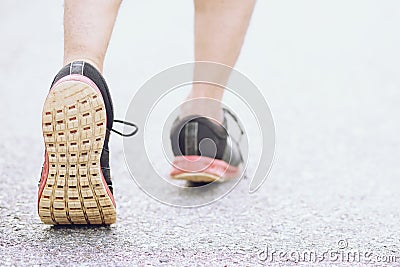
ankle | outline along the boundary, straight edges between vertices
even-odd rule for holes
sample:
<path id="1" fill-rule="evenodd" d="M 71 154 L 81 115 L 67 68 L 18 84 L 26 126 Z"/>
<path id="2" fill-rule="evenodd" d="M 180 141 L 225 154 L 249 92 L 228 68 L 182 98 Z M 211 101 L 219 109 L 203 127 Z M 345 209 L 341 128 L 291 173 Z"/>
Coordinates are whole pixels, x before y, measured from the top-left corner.
<path id="1" fill-rule="evenodd" d="M 211 119 L 218 123 L 222 124 L 224 119 L 222 107 L 220 101 L 212 98 L 202 97 L 195 97 L 189 96 L 186 100 L 181 106 L 180 117 L 181 118 L 188 116 L 194 115 L 206 117 Z"/>

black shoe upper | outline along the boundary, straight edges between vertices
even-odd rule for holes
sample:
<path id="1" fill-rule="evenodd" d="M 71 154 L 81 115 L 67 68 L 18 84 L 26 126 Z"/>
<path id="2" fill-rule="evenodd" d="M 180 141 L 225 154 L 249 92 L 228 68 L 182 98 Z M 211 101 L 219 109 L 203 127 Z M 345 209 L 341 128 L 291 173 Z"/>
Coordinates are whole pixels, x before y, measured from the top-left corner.
<path id="1" fill-rule="evenodd" d="M 207 157 L 222 160 L 233 166 L 237 166 L 243 161 L 238 143 L 233 140 L 227 131 L 227 121 L 225 117 L 222 125 L 215 122 L 208 118 L 199 116 L 188 116 L 181 119 L 177 118 L 174 122 L 170 134 L 171 144 L 174 156 L 187 156 L 194 155 Z"/>

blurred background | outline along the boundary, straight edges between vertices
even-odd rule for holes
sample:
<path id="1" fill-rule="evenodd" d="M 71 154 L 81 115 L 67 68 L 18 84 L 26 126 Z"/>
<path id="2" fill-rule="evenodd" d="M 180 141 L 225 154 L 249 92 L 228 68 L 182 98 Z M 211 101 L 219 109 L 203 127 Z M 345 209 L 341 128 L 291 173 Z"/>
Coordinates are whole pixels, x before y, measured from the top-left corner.
<path id="1" fill-rule="evenodd" d="M 338 240 L 348 240 L 349 248 L 384 255 L 400 255 L 399 213 L 400 164 L 399 118 L 400 112 L 400 77 L 399 72 L 400 48 L 400 1 L 340 0 L 333 1 L 301 0 L 258 1 L 237 68 L 259 86 L 270 105 L 276 124 L 277 147 L 275 163 L 267 181 L 255 195 L 247 195 L 248 182 L 240 184 L 228 197 L 210 206 L 195 210 L 175 209 L 156 202 L 141 192 L 130 178 L 125 166 L 121 138 L 112 138 L 113 165 L 119 211 L 119 223 L 107 230 L 88 228 L 57 229 L 42 225 L 36 214 L 36 189 L 43 157 L 43 142 L 41 136 L 41 109 L 52 79 L 62 65 L 63 45 L 63 2 L 59 0 L 14 1 L 2 0 L 0 4 L 0 138 L 0 254 L 8 263 L 87 263 L 111 261 L 115 264 L 170 264 L 189 265 L 195 263 L 233 264 L 244 262 L 258 264 L 257 251 L 269 243 L 276 250 L 297 249 L 337 249 Z M 193 2 L 180 0 L 158 1 L 131 1 L 123 2 L 107 55 L 104 72 L 112 92 L 117 118 L 123 118 L 133 94 L 149 78 L 168 67 L 193 60 Z"/>

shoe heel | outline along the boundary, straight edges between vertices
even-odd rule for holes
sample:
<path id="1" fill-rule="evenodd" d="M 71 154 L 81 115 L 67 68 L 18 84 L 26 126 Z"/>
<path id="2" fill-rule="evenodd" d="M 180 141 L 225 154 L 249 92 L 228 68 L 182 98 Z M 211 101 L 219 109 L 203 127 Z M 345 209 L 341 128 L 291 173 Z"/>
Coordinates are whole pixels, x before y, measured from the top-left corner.
<path id="1" fill-rule="evenodd" d="M 216 181 L 221 182 L 237 177 L 240 169 L 237 167 L 230 165 L 224 161 L 207 157 L 199 156 L 176 156 L 173 162 L 173 167 L 170 173 L 171 178 L 176 179 L 185 180 L 195 182 L 207 183 Z"/>

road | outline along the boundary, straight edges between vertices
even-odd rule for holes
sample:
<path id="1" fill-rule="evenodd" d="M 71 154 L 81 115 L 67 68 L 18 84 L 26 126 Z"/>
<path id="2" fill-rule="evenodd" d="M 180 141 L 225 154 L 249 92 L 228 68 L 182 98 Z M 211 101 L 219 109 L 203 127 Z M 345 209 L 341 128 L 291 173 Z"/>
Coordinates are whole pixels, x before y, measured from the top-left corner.
<path id="1" fill-rule="evenodd" d="M 0 3 L 0 34 L 1 38 L 0 69 L 0 152 L 0 256 L 2 265 L 117 265 L 233 266 L 279 264 L 292 265 L 294 260 L 281 262 L 282 258 L 265 258 L 259 251 L 294 252 L 301 254 L 313 250 L 319 257 L 326 251 L 358 251 L 365 256 L 350 265 L 359 265 L 392 259 L 391 265 L 400 265 L 400 166 L 398 162 L 400 155 L 400 77 L 399 73 L 400 51 L 400 36 L 398 32 L 400 5 L 397 1 L 264 1 L 258 3 L 237 68 L 259 86 L 269 103 L 275 119 L 277 140 L 275 162 L 267 180 L 256 194 L 248 194 L 249 180 L 244 180 L 222 200 L 201 208 L 186 209 L 167 206 L 150 198 L 135 185 L 125 164 L 121 137 L 113 136 L 111 143 L 112 165 L 118 211 L 118 223 L 110 227 L 50 227 L 41 223 L 36 213 L 37 187 L 43 156 L 43 143 L 41 135 L 41 110 L 50 82 L 62 63 L 62 1 L 17 1 L 5 0 Z M 192 23 L 193 9 L 191 1 L 125 1 L 121 9 L 105 65 L 105 74 L 112 90 L 117 117 L 122 118 L 135 91 L 150 77 L 168 67 L 193 60 Z M 320 265 L 344 265 L 339 256 L 323 260 Z"/>

